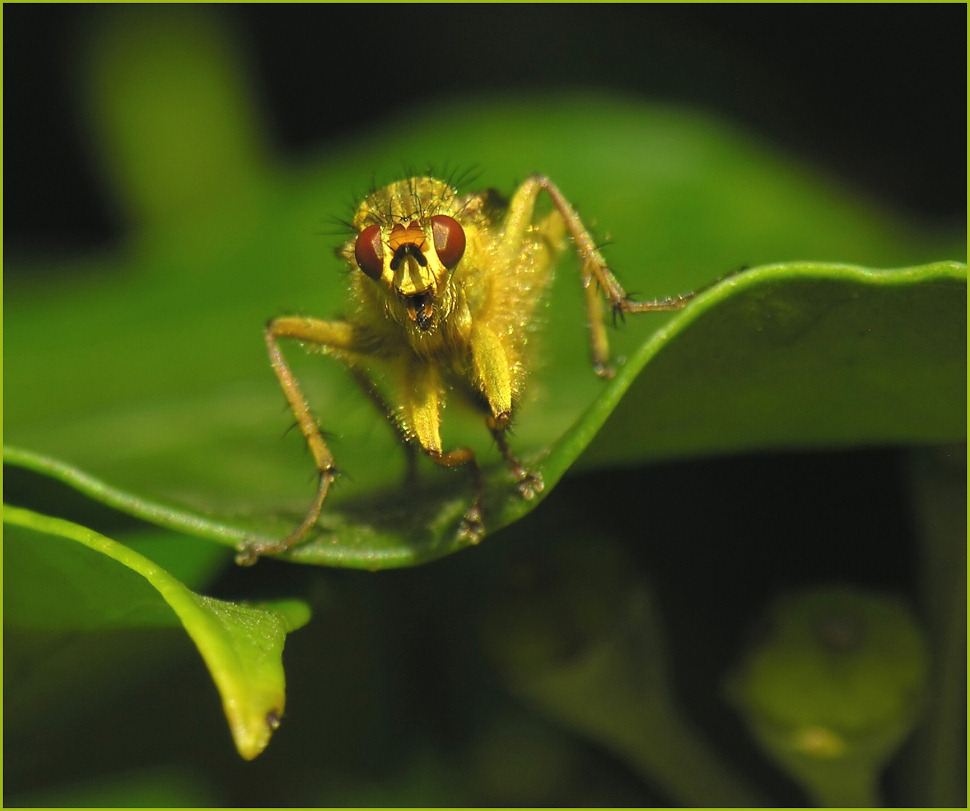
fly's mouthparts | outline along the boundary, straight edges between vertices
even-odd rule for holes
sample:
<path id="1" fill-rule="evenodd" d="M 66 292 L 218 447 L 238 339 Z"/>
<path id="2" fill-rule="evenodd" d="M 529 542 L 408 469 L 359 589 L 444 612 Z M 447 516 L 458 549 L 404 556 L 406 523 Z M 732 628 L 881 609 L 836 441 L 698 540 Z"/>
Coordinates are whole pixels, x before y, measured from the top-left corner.
<path id="1" fill-rule="evenodd" d="M 433 312 L 432 295 L 427 292 L 423 292 L 404 296 L 404 305 L 409 316 L 417 325 L 422 331 L 429 331 L 433 325 Z"/>

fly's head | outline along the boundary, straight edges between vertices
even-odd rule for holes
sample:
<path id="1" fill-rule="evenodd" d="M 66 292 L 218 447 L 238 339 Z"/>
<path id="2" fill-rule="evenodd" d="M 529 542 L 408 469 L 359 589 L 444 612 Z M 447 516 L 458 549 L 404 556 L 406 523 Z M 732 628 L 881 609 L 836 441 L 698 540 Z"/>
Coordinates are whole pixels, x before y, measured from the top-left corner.
<path id="1" fill-rule="evenodd" d="M 449 288 L 453 273 L 465 254 L 466 234 L 460 220 L 462 208 L 454 190 L 443 182 L 430 178 L 413 178 L 390 185 L 368 196 L 358 208 L 353 220 L 356 236 L 344 247 L 344 253 L 371 281 L 379 287 L 390 316 L 421 333 L 433 333 L 447 316 L 453 299 Z"/>

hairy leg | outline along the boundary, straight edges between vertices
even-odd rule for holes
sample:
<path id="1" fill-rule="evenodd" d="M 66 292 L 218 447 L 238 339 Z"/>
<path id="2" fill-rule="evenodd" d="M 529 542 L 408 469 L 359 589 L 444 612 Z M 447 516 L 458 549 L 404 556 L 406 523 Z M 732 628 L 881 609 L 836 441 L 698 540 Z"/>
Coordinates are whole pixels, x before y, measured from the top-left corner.
<path id="1" fill-rule="evenodd" d="M 244 542 L 238 547 L 236 560 L 239 565 L 253 565 L 261 555 L 281 553 L 302 542 L 316 523 L 337 472 L 333 457 L 313 416 L 299 384 L 279 346 L 279 338 L 289 338 L 312 344 L 347 355 L 359 354 L 352 326 L 346 322 L 297 317 L 282 317 L 269 322 L 265 329 L 264 334 L 271 365 L 312 455 L 319 477 L 318 487 L 312 502 L 300 524 L 284 538 L 271 543 Z"/>
<path id="2" fill-rule="evenodd" d="M 611 377 L 613 372 L 609 364 L 609 346 L 603 312 L 597 292 L 597 288 L 605 294 L 614 316 L 628 313 L 674 311 L 683 308 L 695 293 L 644 301 L 632 300 L 609 269 L 592 236 L 573 207 L 553 182 L 547 176 L 535 175 L 528 178 L 519 188 L 511 201 L 505 223 L 503 241 L 506 251 L 517 251 L 532 223 L 536 201 L 540 192 L 545 191 L 564 221 L 567 231 L 572 239 L 581 262 L 582 283 L 585 291 L 592 363 L 597 374 L 602 377 Z"/>

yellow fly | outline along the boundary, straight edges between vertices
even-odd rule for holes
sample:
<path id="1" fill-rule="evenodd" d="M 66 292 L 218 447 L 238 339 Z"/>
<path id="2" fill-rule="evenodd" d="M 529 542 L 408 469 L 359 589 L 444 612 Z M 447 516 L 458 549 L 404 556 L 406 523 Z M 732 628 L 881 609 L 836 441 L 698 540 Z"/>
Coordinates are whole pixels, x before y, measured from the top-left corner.
<path id="1" fill-rule="evenodd" d="M 593 367 L 599 376 L 610 377 L 608 341 L 600 290 L 614 314 L 681 309 L 693 294 L 642 302 L 630 299 L 608 267 L 579 215 L 549 178 L 536 174 L 520 185 L 507 205 L 494 191 L 462 194 L 445 182 L 429 177 L 414 177 L 390 185 L 369 195 L 358 207 L 352 221 L 354 234 L 337 252 L 350 265 L 352 313 L 338 321 L 295 316 L 275 318 L 264 328 L 271 364 L 314 459 L 320 477 L 317 492 L 302 522 L 288 536 L 272 543 L 244 542 L 238 549 L 237 562 L 248 566 L 261 555 L 280 553 L 304 541 L 316 524 L 336 474 L 335 462 L 296 379 L 280 348 L 280 339 L 293 339 L 319 348 L 346 364 L 398 433 L 403 443 L 417 447 L 439 466 L 468 468 L 474 484 L 473 499 L 458 528 L 459 536 L 475 543 L 484 535 L 482 474 L 473 451 L 466 447 L 444 450 L 440 436 L 440 414 L 446 392 L 455 391 L 484 414 L 485 422 L 524 499 L 531 499 L 544 488 L 540 475 L 523 467 L 505 438 L 520 398 L 529 364 L 525 339 L 567 233 L 580 257 Z M 552 212 L 535 223 L 535 205 L 542 191 L 552 200 Z M 371 377 L 374 367 L 381 369 L 392 393 L 386 401 Z"/>

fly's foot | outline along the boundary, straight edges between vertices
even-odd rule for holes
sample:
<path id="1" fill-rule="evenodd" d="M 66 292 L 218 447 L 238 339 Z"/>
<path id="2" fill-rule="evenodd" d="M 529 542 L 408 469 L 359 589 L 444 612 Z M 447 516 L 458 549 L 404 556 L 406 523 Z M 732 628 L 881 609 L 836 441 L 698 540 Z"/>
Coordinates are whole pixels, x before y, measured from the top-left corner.
<path id="1" fill-rule="evenodd" d="M 616 372 L 615 368 L 608 362 L 594 361 L 593 364 L 593 368 L 596 375 L 600 378 L 606 380 L 610 380 L 615 376 Z"/>
<path id="2" fill-rule="evenodd" d="M 457 535 L 457 539 L 467 541 L 472 544 L 476 544 L 481 541 L 485 533 L 485 529 L 480 506 L 476 504 L 469 509 L 462 518 Z"/>
<path id="3" fill-rule="evenodd" d="M 251 566 L 262 556 L 282 553 L 304 542 L 315 527 L 330 487 L 337 474 L 337 468 L 330 462 L 326 467 L 320 467 L 320 478 L 316 496 L 302 522 L 287 536 L 277 541 L 260 541 L 251 539 L 241 542 L 237 547 L 236 564 L 243 566 Z"/>
<path id="4" fill-rule="evenodd" d="M 263 542 L 251 541 L 242 541 L 236 548 L 236 556 L 235 561 L 238 566 L 253 566 L 259 558 L 265 554 L 272 553 L 276 545 Z"/>
<path id="5" fill-rule="evenodd" d="M 516 473 L 517 482 L 516 488 L 520 497 L 527 501 L 531 500 L 544 489 L 544 483 L 541 474 L 537 472 L 530 472 L 521 467 Z"/>

